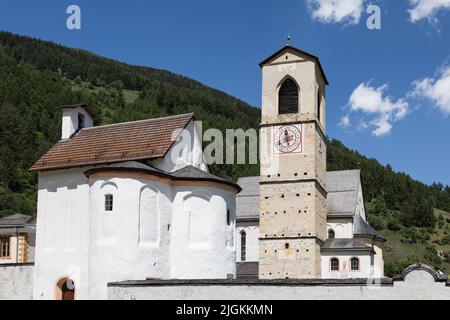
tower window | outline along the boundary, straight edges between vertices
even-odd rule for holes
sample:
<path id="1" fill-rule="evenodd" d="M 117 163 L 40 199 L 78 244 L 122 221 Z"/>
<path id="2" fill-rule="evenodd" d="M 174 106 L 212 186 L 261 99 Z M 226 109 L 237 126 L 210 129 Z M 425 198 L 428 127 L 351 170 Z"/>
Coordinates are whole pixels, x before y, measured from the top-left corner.
<path id="1" fill-rule="evenodd" d="M 105 197 L 105 211 L 111 212 L 112 210 L 113 212 L 113 195 L 111 194 L 106 194 Z"/>
<path id="2" fill-rule="evenodd" d="M 245 231 L 241 231 L 240 235 L 241 237 L 241 260 L 242 262 L 246 261 L 246 233 Z"/>
<path id="3" fill-rule="evenodd" d="M 323 89 L 319 88 L 318 93 L 318 99 L 317 112 L 317 116 L 319 123 L 321 120 L 321 110 L 322 94 L 322 90 Z"/>
<path id="4" fill-rule="evenodd" d="M 279 114 L 293 114 L 299 112 L 299 89 L 295 81 L 291 78 L 287 78 L 282 84 L 279 90 Z"/>
<path id="5" fill-rule="evenodd" d="M 333 271 L 339 271 L 339 259 L 335 258 L 331 258 L 333 259 L 330 259 L 330 270 Z"/>
<path id="6" fill-rule="evenodd" d="M 329 229 L 328 234 L 328 239 L 335 239 L 335 231 L 333 229 Z"/>
<path id="7" fill-rule="evenodd" d="M 0 257 L 3 258 L 9 258 L 10 254 L 10 238 L 8 237 L 3 237 L 5 238 L 0 238 Z"/>
<path id="8" fill-rule="evenodd" d="M 77 132 L 84 128 L 85 128 L 85 116 L 83 114 L 79 113 L 78 114 L 78 127 Z"/>
<path id="9" fill-rule="evenodd" d="M 227 225 L 230 226 L 231 222 L 231 214 L 230 209 L 227 209 Z"/>
<path id="10" fill-rule="evenodd" d="M 351 271 L 359 271 L 359 259 L 355 257 L 353 257 L 350 262 L 351 267 Z"/>

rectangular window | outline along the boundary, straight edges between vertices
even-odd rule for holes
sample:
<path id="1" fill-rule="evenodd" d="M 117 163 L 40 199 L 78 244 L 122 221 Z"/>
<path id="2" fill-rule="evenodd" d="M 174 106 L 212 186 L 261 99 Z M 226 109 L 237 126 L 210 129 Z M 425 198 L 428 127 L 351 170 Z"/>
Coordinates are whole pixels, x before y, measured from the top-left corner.
<path id="1" fill-rule="evenodd" d="M 8 237 L 3 237 L 5 238 L 0 238 L 0 257 L 3 258 L 9 258 L 10 254 L 10 238 Z"/>
<path id="2" fill-rule="evenodd" d="M 83 114 L 79 113 L 78 114 L 78 130 L 76 131 L 79 131 L 84 128 L 85 128 L 85 116 Z"/>
<path id="3" fill-rule="evenodd" d="M 247 232 L 243 231 L 241 233 L 241 261 L 244 262 L 246 261 L 246 233 Z"/>
<path id="4" fill-rule="evenodd" d="M 230 226 L 231 222 L 231 214 L 230 209 L 227 209 L 227 225 Z"/>
<path id="5" fill-rule="evenodd" d="M 109 194 L 105 195 L 105 211 L 109 211 L 109 212 L 113 211 L 113 195 Z"/>

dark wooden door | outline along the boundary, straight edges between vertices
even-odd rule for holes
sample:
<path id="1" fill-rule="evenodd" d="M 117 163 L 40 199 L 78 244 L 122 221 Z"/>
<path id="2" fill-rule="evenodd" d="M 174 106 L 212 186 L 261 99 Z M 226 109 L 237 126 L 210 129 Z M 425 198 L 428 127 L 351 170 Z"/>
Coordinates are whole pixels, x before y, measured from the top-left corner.
<path id="1" fill-rule="evenodd" d="M 68 280 L 64 282 L 62 288 L 62 300 L 74 300 L 75 293 L 74 284 L 71 280 Z"/>

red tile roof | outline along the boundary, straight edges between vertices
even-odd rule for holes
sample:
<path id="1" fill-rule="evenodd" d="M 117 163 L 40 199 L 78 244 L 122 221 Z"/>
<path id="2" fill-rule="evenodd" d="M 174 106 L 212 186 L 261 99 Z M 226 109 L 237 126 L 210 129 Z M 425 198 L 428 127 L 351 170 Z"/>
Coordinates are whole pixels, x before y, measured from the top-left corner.
<path id="1" fill-rule="evenodd" d="M 135 160 L 155 159 L 164 157 L 173 144 L 172 134 L 178 129 L 184 129 L 193 118 L 195 114 L 191 113 L 182 115 L 101 126 L 82 129 L 80 132 L 69 139 L 59 141 L 30 168 L 31 171 L 35 171 L 50 170 L 99 164 Z"/>

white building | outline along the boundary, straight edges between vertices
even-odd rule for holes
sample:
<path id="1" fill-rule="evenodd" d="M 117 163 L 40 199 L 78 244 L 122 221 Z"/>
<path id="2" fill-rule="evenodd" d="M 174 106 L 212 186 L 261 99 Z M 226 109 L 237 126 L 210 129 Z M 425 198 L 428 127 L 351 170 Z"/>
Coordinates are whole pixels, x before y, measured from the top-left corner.
<path id="1" fill-rule="evenodd" d="M 34 164 L 31 170 L 38 171 L 38 209 L 35 268 L 34 275 L 34 299 L 106 299 L 108 282 L 151 278 L 170 279 L 224 279 L 235 276 L 235 250 L 234 239 L 235 217 L 235 194 L 241 190 L 237 185 L 210 174 L 204 160 L 200 138 L 192 114 L 95 127 L 91 127 L 93 122 L 93 114 L 86 105 L 63 107 L 62 139 Z"/>

